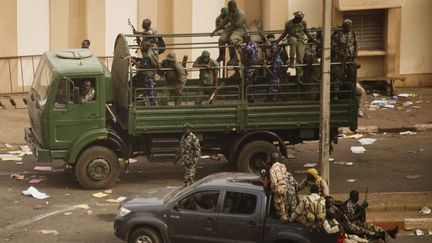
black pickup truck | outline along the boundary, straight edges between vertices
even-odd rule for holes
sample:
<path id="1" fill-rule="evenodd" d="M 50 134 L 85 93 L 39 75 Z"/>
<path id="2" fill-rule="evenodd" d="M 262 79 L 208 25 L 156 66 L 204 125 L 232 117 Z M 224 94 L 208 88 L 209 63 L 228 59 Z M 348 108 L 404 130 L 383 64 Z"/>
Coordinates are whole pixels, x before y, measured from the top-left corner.
<path id="1" fill-rule="evenodd" d="M 322 231 L 312 231 L 297 223 L 282 224 L 275 214 L 271 197 L 259 182 L 256 175 L 240 173 L 218 173 L 204 178 L 190 186 L 173 191 L 162 198 L 153 197 L 143 198 L 134 197 L 127 200 L 119 207 L 114 224 L 115 235 L 121 239 L 131 242 L 162 243 L 160 242 L 187 243 L 222 242 L 288 243 L 337 242 L 337 234 L 329 235 Z"/>

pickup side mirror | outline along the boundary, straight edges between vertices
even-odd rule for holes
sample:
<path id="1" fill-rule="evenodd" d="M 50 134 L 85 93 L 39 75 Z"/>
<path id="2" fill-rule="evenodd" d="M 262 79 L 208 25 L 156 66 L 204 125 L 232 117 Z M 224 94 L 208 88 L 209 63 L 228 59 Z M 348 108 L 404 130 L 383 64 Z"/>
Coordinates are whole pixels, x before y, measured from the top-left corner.
<path id="1" fill-rule="evenodd" d="M 179 208 L 179 203 L 177 202 L 175 202 L 173 206 L 173 210 L 178 211 L 180 210 L 178 210 Z"/>
<path id="2" fill-rule="evenodd" d="M 75 104 L 81 104 L 81 100 L 80 91 L 78 87 L 73 87 L 73 100 Z"/>

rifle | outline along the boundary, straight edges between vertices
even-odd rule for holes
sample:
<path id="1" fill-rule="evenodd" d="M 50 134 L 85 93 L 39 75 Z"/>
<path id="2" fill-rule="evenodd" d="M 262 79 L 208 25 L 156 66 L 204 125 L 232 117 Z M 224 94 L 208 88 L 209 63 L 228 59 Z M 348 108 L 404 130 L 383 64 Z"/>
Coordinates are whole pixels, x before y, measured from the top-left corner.
<path id="1" fill-rule="evenodd" d="M 367 206 L 364 205 L 367 205 L 367 201 L 368 187 L 366 187 L 365 197 L 364 200 L 362 208 L 362 215 L 361 220 L 362 222 L 366 222 L 366 210 Z"/>
<path id="2" fill-rule="evenodd" d="M 209 98 L 206 103 L 208 104 L 212 104 L 212 102 L 214 99 L 216 95 L 220 89 L 220 87 L 224 85 L 224 82 L 221 82 L 218 86 L 218 88 L 215 88 L 215 89 L 211 94 Z"/>
<path id="3" fill-rule="evenodd" d="M 131 26 L 132 30 L 133 30 L 133 34 L 136 34 L 137 32 L 134 26 L 131 22 L 129 18 L 128 19 L 128 25 Z M 136 42 L 139 47 L 141 43 L 141 39 L 140 37 L 136 37 Z"/>

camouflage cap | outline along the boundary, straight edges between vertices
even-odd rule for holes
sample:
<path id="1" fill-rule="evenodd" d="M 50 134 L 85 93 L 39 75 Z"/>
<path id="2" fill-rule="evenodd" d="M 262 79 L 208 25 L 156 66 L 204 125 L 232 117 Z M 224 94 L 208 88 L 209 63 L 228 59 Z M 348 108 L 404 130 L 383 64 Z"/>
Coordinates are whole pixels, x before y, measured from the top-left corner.
<path id="1" fill-rule="evenodd" d="M 192 128 L 192 125 L 189 123 L 184 123 L 183 126 L 183 128 Z"/>
<path id="2" fill-rule="evenodd" d="M 352 25 L 352 20 L 350 19 L 346 19 L 343 21 L 343 25 Z"/>
<path id="3" fill-rule="evenodd" d="M 174 53 L 168 53 L 166 57 L 166 59 L 172 61 L 176 61 L 176 54 Z"/>
<path id="4" fill-rule="evenodd" d="M 206 57 L 210 57 L 210 53 L 206 50 L 204 50 L 201 55 L 201 56 Z"/>
<path id="5" fill-rule="evenodd" d="M 222 9 L 221 7 L 221 14 L 223 15 L 227 15 L 228 13 L 228 8 L 227 7 L 223 7 Z"/>
<path id="6" fill-rule="evenodd" d="M 296 11 L 296 13 L 295 11 L 293 15 L 296 17 L 304 18 L 302 17 L 304 17 L 304 13 L 301 11 Z"/>

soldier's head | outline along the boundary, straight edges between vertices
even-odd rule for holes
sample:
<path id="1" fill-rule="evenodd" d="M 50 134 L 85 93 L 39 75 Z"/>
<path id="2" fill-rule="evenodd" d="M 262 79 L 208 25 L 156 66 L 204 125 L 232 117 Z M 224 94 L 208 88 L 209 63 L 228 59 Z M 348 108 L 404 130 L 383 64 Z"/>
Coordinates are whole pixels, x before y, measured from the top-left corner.
<path id="1" fill-rule="evenodd" d="M 359 198 L 359 192 L 355 190 L 352 190 L 350 193 L 350 200 L 354 202 L 358 202 Z"/>
<path id="2" fill-rule="evenodd" d="M 150 49 L 151 45 L 151 42 L 148 40 L 144 40 L 141 44 L 141 51 L 142 53 L 146 52 Z"/>
<path id="3" fill-rule="evenodd" d="M 352 24 L 352 20 L 350 19 L 346 19 L 343 21 L 343 25 L 342 28 L 343 26 L 343 31 L 345 32 L 349 32 L 351 29 Z"/>
<path id="4" fill-rule="evenodd" d="M 86 40 L 83 40 L 81 44 L 81 48 L 89 48 L 90 44 L 90 41 L 88 39 L 84 39 Z"/>
<path id="5" fill-rule="evenodd" d="M 319 191 L 319 189 L 317 185 L 316 184 L 312 184 L 314 185 L 311 185 L 310 189 L 310 193 L 318 193 Z"/>
<path id="6" fill-rule="evenodd" d="M 175 62 L 176 62 L 176 54 L 174 53 L 168 53 L 166 59 L 167 60 L 172 63 Z"/>
<path id="7" fill-rule="evenodd" d="M 145 30 L 149 30 L 151 27 L 151 20 L 149 19 L 144 19 L 142 23 L 142 28 Z"/>
<path id="8" fill-rule="evenodd" d="M 190 123 L 184 123 L 183 127 L 184 133 L 185 135 L 189 135 L 191 133 L 192 129 L 192 127 Z"/>
<path id="9" fill-rule="evenodd" d="M 228 3 L 228 9 L 230 14 L 232 14 L 236 13 L 238 9 L 237 6 L 236 1 L 234 0 L 230 0 Z"/>
<path id="10" fill-rule="evenodd" d="M 325 202 L 326 208 L 331 208 L 332 205 L 334 205 L 334 201 L 333 197 L 330 196 L 326 196 L 325 198 Z"/>
<path id="11" fill-rule="evenodd" d="M 326 210 L 326 217 L 328 220 L 332 220 L 336 218 L 336 213 L 334 209 L 330 209 Z"/>
<path id="12" fill-rule="evenodd" d="M 311 168 L 307 170 L 307 180 L 310 181 L 314 182 L 315 181 L 319 178 L 319 175 L 317 170 L 313 168 Z"/>
<path id="13" fill-rule="evenodd" d="M 228 13 L 228 8 L 227 7 L 223 7 L 222 9 L 221 7 L 221 11 L 220 15 L 225 17 Z"/>
<path id="14" fill-rule="evenodd" d="M 249 33 L 245 33 L 243 36 L 243 42 L 248 43 L 251 41 L 251 37 Z"/>
<path id="15" fill-rule="evenodd" d="M 210 60 L 210 53 L 206 50 L 204 50 L 201 55 L 202 59 L 204 63 L 208 63 Z"/>
<path id="16" fill-rule="evenodd" d="M 266 37 L 269 42 L 273 42 L 277 39 L 275 39 L 275 35 L 271 33 L 272 34 L 267 34 Z"/>
<path id="17" fill-rule="evenodd" d="M 83 92 L 86 93 L 92 88 L 91 80 L 84 80 L 83 85 Z"/>
<path id="18" fill-rule="evenodd" d="M 293 13 L 295 22 L 297 22 L 297 23 L 302 21 L 304 17 L 304 13 L 301 11 L 297 11 Z"/>

